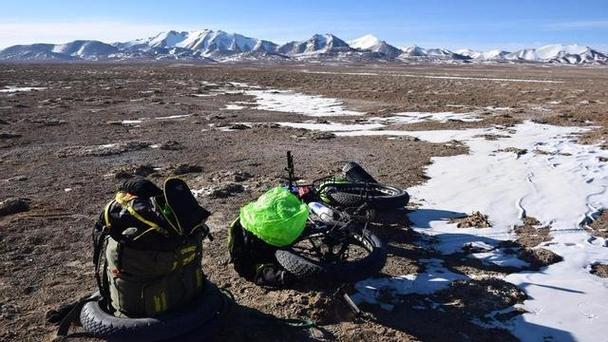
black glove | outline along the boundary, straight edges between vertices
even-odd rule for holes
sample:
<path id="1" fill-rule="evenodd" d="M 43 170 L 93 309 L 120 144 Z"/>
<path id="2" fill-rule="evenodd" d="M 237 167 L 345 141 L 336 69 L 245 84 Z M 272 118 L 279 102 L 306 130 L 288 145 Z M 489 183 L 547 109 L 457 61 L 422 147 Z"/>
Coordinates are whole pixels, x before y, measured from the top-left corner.
<path id="1" fill-rule="evenodd" d="M 135 195 L 139 197 L 143 197 L 147 198 L 162 195 L 162 190 L 149 180 L 141 176 L 137 176 L 132 178 L 125 181 L 121 186 L 119 190 Z"/>
<path id="2" fill-rule="evenodd" d="M 290 273 L 283 269 L 279 265 L 273 264 L 263 264 L 258 266 L 254 281 L 257 285 L 266 286 L 275 288 L 279 288 L 284 287 L 289 285 L 293 282 L 294 278 Z"/>

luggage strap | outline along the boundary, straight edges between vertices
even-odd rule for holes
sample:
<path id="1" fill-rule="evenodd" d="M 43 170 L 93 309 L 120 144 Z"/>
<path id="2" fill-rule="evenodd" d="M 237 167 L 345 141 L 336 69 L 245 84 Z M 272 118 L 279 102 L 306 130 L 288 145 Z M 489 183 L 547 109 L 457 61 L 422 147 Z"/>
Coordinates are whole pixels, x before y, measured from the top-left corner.
<path id="1" fill-rule="evenodd" d="M 59 325 L 57 330 L 56 337 L 60 338 L 64 338 L 68 337 L 69 330 L 73 323 L 79 322 L 79 317 L 83 307 L 86 303 L 99 300 L 101 298 L 99 294 L 94 294 L 89 296 L 84 297 L 77 301 L 69 304 L 65 307 L 70 307 L 70 310 L 66 312 L 59 312 L 62 311 L 66 311 L 60 309 L 56 311 L 58 317 L 55 318 L 60 318 Z"/>

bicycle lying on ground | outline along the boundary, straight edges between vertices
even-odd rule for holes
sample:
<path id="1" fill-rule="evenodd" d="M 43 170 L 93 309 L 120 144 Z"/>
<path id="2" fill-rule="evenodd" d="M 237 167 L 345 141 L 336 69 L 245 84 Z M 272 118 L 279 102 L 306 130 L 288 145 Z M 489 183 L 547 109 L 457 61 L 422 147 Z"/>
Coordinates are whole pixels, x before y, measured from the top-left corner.
<path id="1" fill-rule="evenodd" d="M 367 278 L 379 272 L 386 262 L 386 250 L 383 242 L 367 228 L 371 214 L 378 209 L 395 209 L 405 207 L 410 197 L 404 190 L 381 184 L 354 162 L 347 163 L 343 170 L 346 177 L 326 177 L 315 181 L 311 184 L 296 184 L 294 174 L 293 158 L 288 150 L 287 157 L 288 165 L 286 169 L 288 176 L 285 187 L 301 198 L 310 207 L 310 215 L 305 229 L 299 239 L 288 248 L 278 250 L 275 255 L 279 263 L 288 271 L 299 278 L 321 277 L 328 280 L 344 282 L 351 282 Z"/>

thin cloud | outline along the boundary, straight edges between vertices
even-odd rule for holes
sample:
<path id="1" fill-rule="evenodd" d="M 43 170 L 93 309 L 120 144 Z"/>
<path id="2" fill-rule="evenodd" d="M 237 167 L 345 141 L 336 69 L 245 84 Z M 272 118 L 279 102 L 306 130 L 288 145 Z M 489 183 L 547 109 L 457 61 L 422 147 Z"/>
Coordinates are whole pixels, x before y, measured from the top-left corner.
<path id="1" fill-rule="evenodd" d="M 545 25 L 545 29 L 556 31 L 572 30 L 591 29 L 608 29 L 608 20 L 597 20 L 595 21 L 576 21 L 564 22 L 552 23 Z"/>

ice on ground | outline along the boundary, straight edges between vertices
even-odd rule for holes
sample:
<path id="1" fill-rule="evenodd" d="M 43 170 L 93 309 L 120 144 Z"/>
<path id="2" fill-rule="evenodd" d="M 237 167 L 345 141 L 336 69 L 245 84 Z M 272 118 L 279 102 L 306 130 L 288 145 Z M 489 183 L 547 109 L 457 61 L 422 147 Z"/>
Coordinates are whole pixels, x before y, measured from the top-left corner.
<path id="1" fill-rule="evenodd" d="M 209 93 L 207 94 L 191 94 L 191 96 L 198 97 L 214 97 L 219 95 L 219 93 Z"/>
<path id="2" fill-rule="evenodd" d="M 608 166 L 598 160 L 598 156 L 607 157 L 608 153 L 597 146 L 577 144 L 572 135 L 587 130 L 579 127 L 564 127 L 525 122 L 513 127 L 514 133 L 508 138 L 489 141 L 477 136 L 481 130 L 425 132 L 407 132 L 423 140 L 438 141 L 460 140 L 469 146 L 470 154 L 435 158 L 426 173 L 431 179 L 425 184 L 409 189 L 411 196 L 425 208 L 410 216 L 417 231 L 434 236 L 438 242 L 437 248 L 445 254 L 460 251 L 465 244 L 478 241 L 494 245 L 497 241 L 512 238 L 512 226 L 519 224 L 524 216 L 535 217 L 545 224 L 550 224 L 553 240 L 543 245 L 564 258 L 563 262 L 551 265 L 540 272 L 522 272 L 509 275 L 506 280 L 524 289 L 530 297 L 522 306 L 528 313 L 504 325 L 522 340 L 540 340 L 556 331 L 566 331 L 576 340 L 597 340 L 603 338 L 597 327 L 608 325 L 608 281 L 592 275 L 585 269 L 595 260 L 608 258 L 608 250 L 603 239 L 592 239 L 581 225 L 585 218 L 608 206 Z M 478 230 L 458 228 L 444 219 L 450 213 L 466 213 L 478 210 L 488 215 L 494 228 Z M 552 153 L 547 155 L 530 153 L 517 157 L 510 153 L 494 153 L 508 147 L 532 150 L 539 147 Z M 483 133 L 501 133 L 498 128 L 487 128 Z M 495 261 L 497 257 L 481 254 L 480 257 L 489 257 Z"/>
<path id="3" fill-rule="evenodd" d="M 502 267 L 524 268 L 529 266 L 530 264 L 520 259 L 516 253 L 505 253 L 504 249 L 495 249 L 485 252 L 473 253 L 468 256 L 471 258 L 481 260 L 483 264 L 490 265 L 494 265 Z"/>
<path id="4" fill-rule="evenodd" d="M 327 123 L 307 122 L 302 123 L 282 122 L 278 122 L 279 125 L 287 127 L 297 128 L 310 130 L 325 131 L 333 132 L 350 131 L 372 130 L 384 127 L 385 125 L 377 123 L 346 124 L 342 123 L 332 122 Z"/>
<path id="5" fill-rule="evenodd" d="M 396 113 L 388 117 L 374 117 L 369 119 L 369 121 L 376 122 L 383 122 L 389 124 L 410 124 L 428 121 L 435 121 L 443 123 L 453 120 L 468 122 L 476 122 L 484 120 L 479 118 L 476 113 L 465 113 L 443 112 L 404 112 L 402 113 Z"/>
<path id="6" fill-rule="evenodd" d="M 5 89 L 0 89 L 0 93 L 8 93 L 23 92 L 36 91 L 48 89 L 45 87 L 21 87 L 11 86 L 7 86 L 3 88 Z"/>
<path id="7" fill-rule="evenodd" d="M 476 113 L 464 113 L 442 112 L 437 113 L 425 112 L 406 112 L 402 113 L 397 113 L 392 116 L 384 117 L 373 117 L 366 120 L 361 120 L 356 123 L 324 122 L 307 121 L 302 123 L 284 122 L 276 122 L 281 126 L 339 133 L 338 135 L 351 136 L 362 135 L 411 135 L 404 131 L 378 130 L 393 124 L 409 124 L 429 121 L 446 122 L 450 120 L 458 120 L 466 122 L 473 122 L 483 120 L 476 116 Z"/>
<path id="8" fill-rule="evenodd" d="M 121 123 L 123 125 L 138 125 L 142 123 L 143 123 L 144 119 L 138 119 L 134 120 L 122 120 Z"/>
<path id="9" fill-rule="evenodd" d="M 245 106 L 234 104 L 227 104 L 225 108 L 222 109 L 227 110 L 240 110 L 245 108 Z"/>
<path id="10" fill-rule="evenodd" d="M 381 305 L 384 309 L 391 309 L 391 303 L 382 302 L 379 297 L 391 299 L 397 295 L 418 294 L 429 294 L 448 287 L 451 282 L 462 279 L 468 279 L 465 275 L 455 273 L 448 270 L 440 259 L 420 259 L 419 261 L 424 265 L 425 271 L 418 274 L 410 274 L 396 277 L 386 278 L 372 278 L 357 282 L 355 285 L 356 292 L 351 298 L 356 302 L 364 302 Z"/>
<path id="11" fill-rule="evenodd" d="M 159 120 L 179 120 L 184 119 L 191 116 L 190 114 L 185 114 L 181 115 L 176 115 L 161 117 L 157 117 L 154 119 Z"/>
<path id="12" fill-rule="evenodd" d="M 308 95 L 287 90 L 280 90 L 268 89 L 266 90 L 245 90 L 243 94 L 255 97 L 256 108 L 262 110 L 295 113 L 313 117 L 336 116 L 356 116 L 363 115 L 366 113 L 344 109 L 343 103 L 337 99 L 313 95 Z"/>

